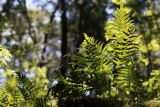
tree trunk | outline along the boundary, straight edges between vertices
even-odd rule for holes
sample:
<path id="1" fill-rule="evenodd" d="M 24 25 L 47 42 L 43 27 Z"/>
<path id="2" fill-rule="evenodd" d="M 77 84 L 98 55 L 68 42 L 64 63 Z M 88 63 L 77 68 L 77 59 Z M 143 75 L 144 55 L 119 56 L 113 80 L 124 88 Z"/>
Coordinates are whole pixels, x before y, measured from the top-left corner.
<path id="1" fill-rule="evenodd" d="M 66 4 L 65 0 L 61 0 L 61 8 L 62 12 L 61 19 L 61 24 L 62 36 L 61 41 L 62 39 L 61 50 L 62 54 L 61 61 L 61 73 L 64 78 L 67 70 L 67 62 L 66 61 L 67 57 L 66 59 L 67 49 L 67 30 L 68 32 L 67 28 L 67 24 L 66 9 Z"/>

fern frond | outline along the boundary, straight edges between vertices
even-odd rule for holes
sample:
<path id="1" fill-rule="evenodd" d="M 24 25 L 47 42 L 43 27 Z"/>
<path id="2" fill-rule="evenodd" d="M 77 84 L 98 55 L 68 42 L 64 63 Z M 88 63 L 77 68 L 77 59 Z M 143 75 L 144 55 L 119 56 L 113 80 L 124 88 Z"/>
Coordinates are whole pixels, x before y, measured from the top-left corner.
<path id="1" fill-rule="evenodd" d="M 45 98 L 37 98 L 35 99 L 35 103 L 34 107 L 47 107 L 46 104 L 46 103 L 44 99 Z"/>
<path id="2" fill-rule="evenodd" d="M 134 32 L 133 21 L 134 20 L 131 20 L 129 12 L 126 10 L 127 9 L 123 7 L 123 4 L 121 4 L 119 9 L 117 9 L 115 14 L 113 15 L 114 17 L 114 19 L 109 22 L 106 26 L 105 28 L 106 32 L 106 40 L 113 39 L 118 39 L 122 37 L 124 38 L 128 38 L 127 35 L 126 35 L 122 32 L 126 32 L 128 34 L 132 32 Z"/>
<path id="3" fill-rule="evenodd" d="M 37 97 L 36 92 L 37 94 L 37 88 L 35 83 L 28 78 L 23 74 L 20 74 L 19 72 L 18 76 L 18 80 L 20 84 L 18 87 L 18 88 L 22 94 L 25 100 L 25 103 L 32 107 L 32 106 L 35 107 L 46 107 L 46 100 L 43 99 L 45 99 L 45 95 L 44 97 Z"/>
<path id="4" fill-rule="evenodd" d="M 17 77 L 10 77 L 2 87 L 1 86 L 0 93 L 0 106 L 3 107 L 18 107 L 23 101 L 24 103 L 24 99 L 23 96 L 17 87 L 18 86 L 18 82 L 16 78 Z"/>
<path id="5" fill-rule="evenodd" d="M 101 92 L 97 93 L 98 94 L 103 94 L 101 93 L 108 91 L 106 90 L 110 90 L 111 80 L 113 78 L 111 64 L 110 65 L 111 58 L 109 53 L 108 55 L 107 48 L 102 42 L 96 41 L 93 37 L 89 37 L 85 34 L 84 33 L 85 39 L 81 45 L 78 53 L 73 55 L 72 60 L 73 71 L 71 73 L 71 78 L 75 81 L 77 81 L 81 83 L 85 83 L 87 86 L 92 87 L 93 90 L 97 90 L 101 89 Z"/>
<path id="6" fill-rule="evenodd" d="M 115 18 L 108 23 L 107 23 L 105 28 L 106 32 L 105 34 L 106 40 L 107 42 L 108 40 L 107 49 L 108 53 L 111 54 L 112 60 L 114 67 L 115 71 L 118 71 L 113 74 L 117 76 L 116 77 L 115 79 L 117 82 L 118 87 L 124 90 L 124 91 L 127 95 L 131 92 L 129 91 L 133 91 L 135 82 L 133 78 L 134 78 L 135 73 L 134 64 L 132 58 L 134 54 L 139 51 L 139 48 L 138 41 L 142 37 L 135 33 L 134 23 L 133 25 L 133 20 L 131 20 L 130 15 L 126 8 L 123 7 L 123 4 L 121 4 L 119 9 L 117 9 L 115 14 L 113 15 L 114 17 Z"/>
<path id="7" fill-rule="evenodd" d="M 107 54 L 106 48 L 102 42 L 97 41 L 92 37 L 88 37 L 85 33 L 85 39 L 81 45 L 80 48 L 79 52 L 76 56 L 75 54 L 73 60 L 77 60 L 78 62 L 75 64 L 82 64 L 80 63 L 87 65 L 84 67 L 88 68 L 95 69 L 93 68 L 100 67 L 101 64 L 106 64 L 110 61 L 108 57 L 109 57 L 109 54 Z M 80 59 L 82 60 L 79 60 Z"/>

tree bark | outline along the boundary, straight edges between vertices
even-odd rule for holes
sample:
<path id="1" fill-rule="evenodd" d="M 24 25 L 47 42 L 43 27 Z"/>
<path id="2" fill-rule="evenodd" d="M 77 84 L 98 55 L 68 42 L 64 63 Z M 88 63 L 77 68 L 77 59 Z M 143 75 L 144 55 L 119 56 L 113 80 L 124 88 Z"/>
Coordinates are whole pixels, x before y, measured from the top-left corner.
<path id="1" fill-rule="evenodd" d="M 68 33 L 67 26 L 67 18 L 66 13 L 67 9 L 66 8 L 66 4 L 65 0 L 61 0 L 61 8 L 62 12 L 61 17 L 61 24 L 62 36 L 61 41 L 62 39 L 61 50 L 62 55 L 61 60 L 61 73 L 64 78 L 65 76 L 65 75 L 67 71 L 67 56 L 66 58 L 67 50 L 67 31 Z"/>

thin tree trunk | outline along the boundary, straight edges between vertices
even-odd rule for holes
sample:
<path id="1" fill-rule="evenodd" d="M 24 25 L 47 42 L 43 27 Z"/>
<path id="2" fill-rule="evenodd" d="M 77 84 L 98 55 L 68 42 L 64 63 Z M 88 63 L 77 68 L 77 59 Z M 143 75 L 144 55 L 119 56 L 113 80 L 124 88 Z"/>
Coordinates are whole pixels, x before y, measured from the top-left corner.
<path id="1" fill-rule="evenodd" d="M 79 48 L 81 43 L 83 42 L 84 38 L 83 33 L 85 33 L 83 29 L 81 28 L 83 28 L 83 24 L 81 23 L 84 23 L 84 18 L 83 20 L 84 14 L 84 7 L 86 2 L 84 0 L 82 4 L 78 4 L 77 2 L 79 8 L 79 12 L 78 25 L 78 37 L 74 39 L 78 40 L 76 42 L 76 50 L 77 52 Z"/>
<path id="2" fill-rule="evenodd" d="M 67 24 L 66 9 L 66 4 L 65 0 L 61 0 L 61 7 L 62 13 L 61 18 L 61 22 L 62 36 L 61 41 L 62 39 L 61 50 L 62 54 L 61 61 L 61 73 L 64 78 L 65 76 L 65 75 L 67 71 L 67 64 L 66 60 L 67 60 L 66 56 L 67 52 L 67 30 L 68 32 L 67 28 Z"/>
<path id="3" fill-rule="evenodd" d="M 80 5 L 79 14 L 79 21 L 78 25 L 79 35 L 76 48 L 78 49 L 84 38 L 83 39 L 82 30 L 82 21 L 83 9 L 82 5 Z"/>

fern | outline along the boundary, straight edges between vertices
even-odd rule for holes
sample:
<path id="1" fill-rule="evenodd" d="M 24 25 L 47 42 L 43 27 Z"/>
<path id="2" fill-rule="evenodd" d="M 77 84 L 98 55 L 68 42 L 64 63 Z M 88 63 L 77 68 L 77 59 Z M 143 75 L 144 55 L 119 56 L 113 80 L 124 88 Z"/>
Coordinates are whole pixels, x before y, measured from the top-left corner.
<path id="1" fill-rule="evenodd" d="M 6 82 L 1 88 L 0 91 L 1 89 L 0 94 L 0 106 L 3 107 L 17 107 L 21 104 L 20 103 L 24 102 L 24 100 L 23 96 L 17 87 L 18 83 L 17 79 L 15 78 L 17 77 L 10 77 Z"/>
<path id="2" fill-rule="evenodd" d="M 18 81 L 20 85 L 18 87 L 24 97 L 25 101 L 26 101 L 32 100 L 32 102 L 35 96 L 34 95 L 35 88 L 35 84 L 32 82 L 27 78 L 26 77 L 24 74 L 17 73 L 18 75 Z"/>
<path id="3" fill-rule="evenodd" d="M 39 98 L 36 96 L 36 88 L 34 83 L 32 82 L 22 74 L 18 74 L 18 75 L 19 76 L 15 75 L 10 76 L 3 86 L 0 89 L 0 107 L 18 107 L 22 105 L 25 107 L 47 107 L 46 102 L 47 104 L 47 98 L 43 97 Z"/>
<path id="4" fill-rule="evenodd" d="M 108 43 L 107 46 L 108 47 L 107 50 L 110 55 L 111 53 L 112 58 L 112 62 L 114 67 L 114 75 L 116 75 L 115 78 L 115 84 L 119 85 L 116 87 L 121 90 L 123 89 L 126 94 L 129 95 L 130 93 L 130 91 L 134 91 L 135 79 L 134 80 L 135 71 L 134 64 L 132 56 L 139 50 L 138 40 L 142 37 L 135 33 L 134 23 L 133 25 L 133 20 L 131 20 L 130 15 L 126 8 L 123 7 L 123 4 L 121 4 L 119 9 L 117 9 L 115 14 L 114 15 L 114 19 L 107 23 L 105 28 L 106 30 L 105 36 Z"/>
<path id="5" fill-rule="evenodd" d="M 7 69 L 6 65 L 7 67 L 7 63 L 6 59 L 12 57 L 12 56 L 9 51 L 1 47 L 0 50 L 0 67 L 5 70 L 5 72 L 3 76 L 7 78 L 8 78 L 6 82 L 0 87 L 0 106 L 3 107 L 16 107 L 20 106 L 20 103 L 23 102 L 24 102 L 24 100 L 23 96 L 19 90 L 17 86 L 18 86 L 19 83 L 18 83 L 16 75 L 14 74 L 12 70 L 8 69 Z"/>
<path id="6" fill-rule="evenodd" d="M 70 73 L 71 77 L 70 78 L 77 83 L 86 85 L 90 87 L 91 87 L 88 91 L 92 93 L 92 91 L 97 92 L 94 94 L 91 95 L 93 96 L 102 95 L 105 93 L 109 93 L 111 89 L 112 79 L 113 79 L 112 70 L 110 62 L 111 61 L 110 56 L 107 51 L 106 47 L 102 42 L 96 41 L 93 37 L 89 37 L 85 34 L 84 33 L 85 39 L 81 45 L 78 53 L 73 55 L 72 58 L 72 67 L 73 71 Z M 109 97 L 109 94 L 106 94 L 106 97 Z"/>
<path id="7" fill-rule="evenodd" d="M 18 79 L 17 79 L 20 85 L 18 86 L 17 86 L 23 96 L 25 100 L 25 103 L 23 103 L 27 106 L 25 107 L 46 107 L 47 105 L 46 106 L 47 99 L 45 99 L 45 96 L 41 97 L 39 97 L 36 95 L 37 91 L 37 89 L 36 84 L 25 76 L 24 74 L 18 73 Z"/>
<path id="8" fill-rule="evenodd" d="M 107 48 L 110 53 L 111 53 L 115 60 L 115 63 L 118 59 L 121 60 L 124 64 L 125 60 L 127 62 L 126 58 L 131 58 L 128 56 L 132 56 L 135 52 L 139 50 L 138 46 L 140 46 L 137 43 L 141 37 L 135 33 L 135 29 L 133 24 L 132 21 L 129 16 L 130 16 L 126 9 L 127 8 L 124 8 L 122 4 L 121 4 L 119 9 L 117 9 L 115 14 L 114 15 L 115 19 L 107 23 L 105 28 L 106 30 L 105 36 L 108 43 L 108 48 Z M 121 64 L 116 63 L 119 65 Z"/>
<path id="9" fill-rule="evenodd" d="M 83 67 L 86 68 L 86 67 L 90 69 L 94 69 L 98 67 L 98 68 L 102 66 L 103 64 L 106 65 L 108 64 L 110 60 L 109 60 L 108 56 L 109 58 L 109 54 L 107 54 L 106 48 L 103 44 L 103 43 L 96 41 L 94 38 L 90 37 L 88 37 L 85 33 L 85 39 L 81 46 L 78 54 L 74 56 L 74 59 L 81 59 L 82 57 L 82 60 L 76 60 L 79 61 L 75 64 L 79 64 L 79 67 Z M 87 70 L 91 72 L 93 71 L 89 70 Z M 84 64 L 86 65 L 83 65 Z"/>
<path id="10" fill-rule="evenodd" d="M 126 8 L 123 7 L 123 4 L 121 4 L 119 9 L 117 9 L 115 14 L 114 15 L 114 19 L 107 23 L 105 27 L 106 31 L 105 35 L 107 43 L 105 46 L 102 42 L 96 41 L 93 37 L 88 37 L 85 33 L 85 39 L 81 45 L 78 53 L 73 55 L 72 58 L 72 67 L 73 71 L 71 73 L 70 71 L 70 76 L 69 78 L 73 81 L 77 83 L 84 83 L 88 86 L 92 87 L 93 90 L 96 90 L 96 95 L 105 96 L 114 96 L 119 93 L 118 92 L 118 91 L 122 93 L 123 92 L 127 95 L 128 95 L 135 90 L 135 78 L 136 70 L 134 66 L 133 55 L 135 55 L 139 50 L 138 40 L 142 37 L 135 33 L 135 30 L 134 25 Z"/>

